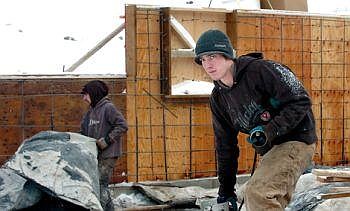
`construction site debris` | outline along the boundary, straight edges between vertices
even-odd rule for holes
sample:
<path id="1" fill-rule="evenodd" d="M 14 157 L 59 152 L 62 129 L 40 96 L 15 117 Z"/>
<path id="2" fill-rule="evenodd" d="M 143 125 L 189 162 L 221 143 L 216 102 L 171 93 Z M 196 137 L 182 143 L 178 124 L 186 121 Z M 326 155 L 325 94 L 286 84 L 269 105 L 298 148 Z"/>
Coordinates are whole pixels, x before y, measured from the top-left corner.
<path id="1" fill-rule="evenodd" d="M 70 133 L 50 131 L 43 131 L 24 141 L 18 149 L 14 156 L 2 167 L 4 172 L 9 172 L 11 171 L 15 173 L 13 178 L 24 178 L 17 180 L 22 181 L 16 185 L 23 189 L 16 192 L 9 193 L 8 205 L 14 201 L 23 200 L 22 192 L 26 192 L 25 185 L 28 181 L 35 183 L 35 191 L 31 189 L 30 194 L 36 191 L 75 205 L 82 208 L 92 210 L 102 210 L 99 200 L 99 185 L 97 165 L 97 151 L 94 139 L 75 133 Z M 8 188 L 13 186 L 12 182 L 7 179 L 0 185 Z M 37 196 L 33 202 L 41 200 L 41 195 L 37 193 Z M 3 196 L 3 190 L 0 190 L 0 196 Z M 17 207 L 12 208 L 17 209 Z"/>
<path id="2" fill-rule="evenodd" d="M 311 210 L 315 211 L 332 210 L 350 210 L 350 182 L 346 182 L 350 180 L 350 172 L 348 168 L 344 167 L 336 167 L 332 168 L 323 166 L 322 168 L 318 168 L 312 169 L 311 173 L 305 174 L 301 176 L 297 184 L 296 190 L 293 195 L 291 203 L 288 206 L 286 210 L 289 211 L 297 211 L 301 210 L 306 211 Z"/>
<path id="3" fill-rule="evenodd" d="M 191 210 L 224 210 L 222 206 L 217 207 L 216 199 L 218 188 L 213 186 L 207 187 L 199 187 L 192 180 L 181 180 L 181 183 L 177 181 L 157 181 L 138 183 L 125 183 L 113 187 L 115 208 L 120 209 L 138 210 L 157 209 L 172 209 L 180 206 L 183 208 L 191 208 Z M 350 191 L 350 183 L 342 182 L 323 183 L 317 180 L 317 176 L 311 173 L 306 173 L 301 176 L 298 181 L 291 202 L 285 210 L 288 211 L 306 211 L 350 210 L 350 197 L 343 193 Z M 238 174 L 238 182 L 236 187 L 236 191 L 238 199 L 238 205 L 240 205 L 244 195 L 245 182 L 250 178 L 246 174 L 242 180 Z M 123 199 L 127 201 L 123 204 L 116 202 Z M 208 178 L 208 183 L 218 178 Z M 243 205 L 241 211 L 246 209 Z M 345 168 L 337 168 L 341 171 Z M 325 166 L 321 168 L 331 168 Z M 205 181 L 205 178 L 200 179 Z M 342 197 L 340 198 L 333 198 L 335 197 Z"/>
<path id="4" fill-rule="evenodd" d="M 40 200 L 41 196 L 41 191 L 35 188 L 33 183 L 18 175 L 14 171 L 10 169 L 5 169 L 1 168 L 0 171 L 0 210 L 17 210 L 32 206 Z"/>

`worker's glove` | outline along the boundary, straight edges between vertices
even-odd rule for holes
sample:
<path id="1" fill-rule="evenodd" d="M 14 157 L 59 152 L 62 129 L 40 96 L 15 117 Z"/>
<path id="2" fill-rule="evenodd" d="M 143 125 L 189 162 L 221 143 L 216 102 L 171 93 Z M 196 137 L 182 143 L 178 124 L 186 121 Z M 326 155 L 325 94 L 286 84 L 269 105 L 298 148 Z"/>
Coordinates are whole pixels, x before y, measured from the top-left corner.
<path id="1" fill-rule="evenodd" d="M 229 197 L 222 196 L 218 196 L 217 199 L 217 203 L 220 204 L 218 203 L 223 203 L 228 202 L 229 208 L 230 211 L 236 211 L 238 210 L 237 203 L 237 199 L 234 197 L 233 196 Z"/>
<path id="2" fill-rule="evenodd" d="M 96 143 L 99 149 L 104 150 L 106 148 L 107 148 L 108 145 L 105 139 L 106 138 L 101 138 L 97 140 Z"/>
<path id="3" fill-rule="evenodd" d="M 271 142 L 267 139 L 266 135 L 262 126 L 258 126 L 254 128 L 249 132 L 249 136 L 247 139 L 248 142 L 252 144 L 253 147 L 259 155 L 263 155 L 269 151 L 272 147 Z"/>

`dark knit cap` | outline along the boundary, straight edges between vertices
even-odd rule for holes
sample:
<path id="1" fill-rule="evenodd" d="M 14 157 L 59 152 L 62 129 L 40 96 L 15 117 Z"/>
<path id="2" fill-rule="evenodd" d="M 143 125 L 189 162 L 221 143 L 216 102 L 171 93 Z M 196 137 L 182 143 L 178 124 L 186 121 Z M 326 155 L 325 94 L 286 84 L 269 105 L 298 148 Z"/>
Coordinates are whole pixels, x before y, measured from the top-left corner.
<path id="1" fill-rule="evenodd" d="M 108 87 L 103 81 L 99 80 L 95 80 L 88 82 L 83 88 L 81 94 L 89 94 L 91 101 L 91 106 L 94 107 L 95 107 L 98 102 L 104 97 L 108 95 L 108 91 L 109 91 Z"/>
<path id="2" fill-rule="evenodd" d="M 211 29 L 201 34 L 196 44 L 195 51 L 195 62 L 200 65 L 202 64 L 200 57 L 207 54 L 219 53 L 222 54 L 226 57 L 233 60 L 236 58 L 236 54 L 228 37 L 228 36 L 221 31 L 216 29 Z"/>

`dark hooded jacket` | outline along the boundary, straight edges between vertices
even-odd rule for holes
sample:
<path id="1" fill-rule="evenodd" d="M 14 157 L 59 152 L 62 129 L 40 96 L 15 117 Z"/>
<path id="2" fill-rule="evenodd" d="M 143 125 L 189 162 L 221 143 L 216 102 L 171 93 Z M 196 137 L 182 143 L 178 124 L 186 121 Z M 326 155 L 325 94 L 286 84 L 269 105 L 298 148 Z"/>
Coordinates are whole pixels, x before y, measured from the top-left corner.
<path id="1" fill-rule="evenodd" d="M 89 109 L 82 119 L 81 124 L 81 134 L 97 139 L 104 138 L 106 142 L 109 146 L 105 149 L 103 151 L 99 151 L 99 156 L 103 158 L 112 158 L 121 156 L 122 151 L 121 138 L 124 133 L 128 130 L 127 122 L 122 114 L 106 96 L 108 93 L 108 89 L 106 85 L 102 82 L 93 81 L 84 86 L 83 91 L 89 94 L 91 99 L 91 105 Z"/>
<path id="2" fill-rule="evenodd" d="M 219 81 L 214 82 L 215 86 L 210 99 L 210 104 L 213 116 L 213 124 L 218 162 L 218 174 L 220 183 L 219 196 L 235 196 L 234 189 L 238 164 L 238 160 L 239 152 L 237 136 L 239 132 L 248 134 L 250 130 L 257 126 L 263 126 L 267 139 L 271 141 L 274 146 L 288 141 L 300 141 L 309 144 L 316 142 L 315 122 L 311 106 L 311 99 L 303 86 L 289 68 L 281 64 L 268 60 L 264 60 L 261 53 L 252 53 L 235 59 L 233 67 L 234 85 L 231 87 L 227 87 Z"/>

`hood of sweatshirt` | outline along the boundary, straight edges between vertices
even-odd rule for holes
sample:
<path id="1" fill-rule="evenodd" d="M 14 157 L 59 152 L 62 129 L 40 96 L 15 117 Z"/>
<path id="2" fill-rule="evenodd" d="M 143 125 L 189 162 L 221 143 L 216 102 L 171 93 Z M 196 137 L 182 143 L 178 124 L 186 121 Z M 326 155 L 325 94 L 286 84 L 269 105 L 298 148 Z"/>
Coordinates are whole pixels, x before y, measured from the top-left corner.
<path id="1" fill-rule="evenodd" d="M 102 81 L 98 80 L 93 80 L 95 81 L 91 81 L 84 86 L 81 93 L 84 94 L 86 93 L 89 94 L 91 100 L 91 104 L 89 105 L 94 108 L 101 99 L 108 95 L 108 88 L 106 84 Z"/>

